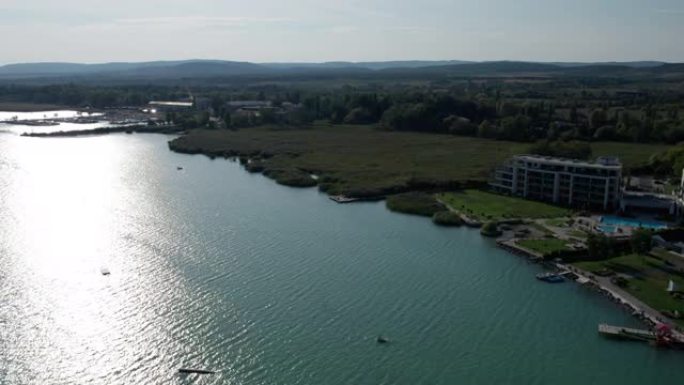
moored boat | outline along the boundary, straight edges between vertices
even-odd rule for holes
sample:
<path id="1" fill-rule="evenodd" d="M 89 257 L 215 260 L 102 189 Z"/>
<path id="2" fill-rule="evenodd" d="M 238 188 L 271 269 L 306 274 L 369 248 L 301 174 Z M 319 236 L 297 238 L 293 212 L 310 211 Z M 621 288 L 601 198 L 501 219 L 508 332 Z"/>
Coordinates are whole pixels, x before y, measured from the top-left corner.
<path id="1" fill-rule="evenodd" d="M 215 374 L 216 372 L 217 371 L 201 369 L 185 368 L 181 368 L 177 370 L 179 373 L 190 374 Z"/>
<path id="2" fill-rule="evenodd" d="M 556 273 L 546 272 L 548 273 L 541 273 L 536 275 L 536 279 L 549 283 L 559 283 L 564 282 L 565 279 L 560 275 Z"/>

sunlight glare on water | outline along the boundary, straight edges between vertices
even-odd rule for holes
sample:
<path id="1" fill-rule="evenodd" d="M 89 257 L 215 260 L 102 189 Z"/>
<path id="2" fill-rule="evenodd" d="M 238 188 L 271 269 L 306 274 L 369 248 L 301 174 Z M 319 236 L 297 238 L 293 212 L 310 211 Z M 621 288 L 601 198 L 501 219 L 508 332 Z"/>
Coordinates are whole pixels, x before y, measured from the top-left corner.
<path id="1" fill-rule="evenodd" d="M 56 143 L 39 139 L 20 139 L 5 135 L 3 147 L 3 168 L 13 170 L 3 175 L 3 253 L 11 262 L 4 261 L 3 266 L 12 270 L 4 274 L 21 277 L 12 293 L 4 293 L 3 297 L 20 296 L 13 301 L 15 316 L 29 323 L 6 325 L 16 329 L 9 332 L 14 344 L 29 345 L 20 357 L 10 357 L 35 366 L 19 368 L 11 364 L 3 368 L 11 374 L 18 369 L 30 373 L 41 373 L 46 361 L 55 365 L 50 371 L 49 378 L 111 378 L 113 367 L 121 372 L 133 369 L 143 361 L 155 355 L 154 350 L 141 353 L 132 333 L 143 328 L 168 345 L 152 304 L 163 303 L 163 297 L 148 298 L 153 292 L 144 290 L 146 283 L 135 281 L 146 268 L 135 257 L 137 250 L 121 242 L 137 230 L 128 220 L 137 216 L 151 214 L 125 183 L 143 175 L 135 175 L 136 171 L 121 166 L 130 161 L 123 158 L 128 154 L 115 142 L 94 138 L 92 146 L 82 140 L 61 140 Z M 131 306 L 136 309 L 123 317 L 114 311 Z M 123 294 L 132 287 L 139 290 L 134 296 Z M 109 269 L 111 276 L 102 276 L 101 269 Z M 126 347 L 117 352 L 111 346 Z"/>
<path id="2" fill-rule="evenodd" d="M 533 278 L 540 268 L 505 252 L 472 229 L 439 229 L 427 219 L 388 212 L 382 202 L 338 205 L 316 190 L 283 187 L 260 175 L 247 173 L 235 162 L 171 153 L 163 135 L 115 135 L 41 140 L 0 133 L 0 385 L 220 384 L 293 385 L 326 384 L 580 384 L 668 384 L 681 373 L 682 356 L 640 344 L 621 344 L 598 337 L 595 329 L 600 322 L 635 327 L 635 320 L 607 300 L 575 284 L 546 285 Z M 220 370 L 215 376 L 179 375 L 180 367 Z M 378 346 L 376 335 L 385 334 L 393 342 Z M 112 274 L 100 274 L 103 267 Z"/>

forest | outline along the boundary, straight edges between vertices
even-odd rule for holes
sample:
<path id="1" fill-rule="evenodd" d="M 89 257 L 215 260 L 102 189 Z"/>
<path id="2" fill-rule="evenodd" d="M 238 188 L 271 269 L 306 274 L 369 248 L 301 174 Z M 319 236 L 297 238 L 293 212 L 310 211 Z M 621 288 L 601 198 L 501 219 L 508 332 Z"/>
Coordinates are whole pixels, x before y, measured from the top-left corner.
<path id="1" fill-rule="evenodd" d="M 204 100 L 190 112 L 175 112 L 167 115 L 167 119 L 188 128 L 203 127 L 236 129 L 262 125 L 305 126 L 321 121 L 336 125 L 371 125 L 381 130 L 442 134 L 527 143 L 531 144 L 531 153 L 578 158 L 591 158 L 591 142 L 620 142 L 674 144 L 684 141 L 684 92 L 679 81 L 647 78 L 521 76 L 482 76 L 478 77 L 441 77 L 426 79 L 398 79 L 370 81 L 355 79 L 264 79 L 249 82 L 239 81 L 210 85 L 204 83 L 172 84 L 142 84 L 112 85 L 77 83 L 34 84 L 14 83 L 0 83 L 0 102 L 16 102 L 59 105 L 83 108 L 145 107 L 150 100 Z M 250 115 L 236 114 L 227 107 L 227 102 L 241 100 L 269 101 L 273 107 Z M 673 154 L 663 155 L 653 161 L 653 169 L 660 172 L 672 167 L 682 155 L 674 149 Z"/>

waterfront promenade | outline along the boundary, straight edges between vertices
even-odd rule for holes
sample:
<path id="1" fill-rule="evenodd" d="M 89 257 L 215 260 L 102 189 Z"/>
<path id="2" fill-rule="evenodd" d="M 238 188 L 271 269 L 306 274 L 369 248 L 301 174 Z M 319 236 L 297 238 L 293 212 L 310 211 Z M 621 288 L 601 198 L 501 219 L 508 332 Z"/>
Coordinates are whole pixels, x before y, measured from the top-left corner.
<path id="1" fill-rule="evenodd" d="M 658 311 L 611 282 L 609 277 L 598 277 L 586 271 L 574 266 L 558 263 L 559 268 L 571 271 L 581 278 L 585 278 L 600 291 L 605 294 L 615 302 L 623 306 L 635 316 L 637 316 L 652 327 L 659 324 L 664 323 L 673 327 L 672 331 L 675 338 L 684 343 L 684 335 L 675 322 L 663 315 Z"/>

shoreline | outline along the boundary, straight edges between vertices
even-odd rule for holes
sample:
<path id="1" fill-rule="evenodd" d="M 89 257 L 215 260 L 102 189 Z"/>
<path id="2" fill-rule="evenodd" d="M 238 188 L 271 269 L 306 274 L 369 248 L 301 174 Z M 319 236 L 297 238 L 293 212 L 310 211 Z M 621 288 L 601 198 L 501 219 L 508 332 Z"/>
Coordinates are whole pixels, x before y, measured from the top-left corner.
<path id="1" fill-rule="evenodd" d="M 104 135 L 116 133 L 148 133 L 171 134 L 178 134 L 184 132 L 183 128 L 176 126 L 159 126 L 137 125 L 130 126 L 117 126 L 103 127 L 91 129 L 79 130 L 44 132 L 22 133 L 21 136 L 28 137 L 36 137 L 40 138 L 55 137 L 76 137 L 100 135 Z"/>
<path id="2" fill-rule="evenodd" d="M 256 153 L 248 154 L 235 151 L 212 151 L 195 147 L 182 147 L 174 146 L 172 141 L 168 141 L 168 147 L 172 152 L 191 155 L 204 155 L 210 158 L 239 159 L 244 158 L 245 162 L 240 162 L 246 172 L 257 172 L 277 183 L 293 187 L 317 187 L 328 195 L 329 199 L 339 204 L 348 204 L 348 203 L 385 200 L 388 195 L 409 192 L 428 192 L 435 191 L 436 186 L 407 186 L 403 189 L 394 189 L 394 191 L 368 195 L 334 194 L 323 189 L 316 178 L 310 176 L 316 172 L 306 171 L 306 177 L 317 183 L 306 186 L 298 186 L 294 184 L 281 183 L 275 175 L 260 168 L 249 167 L 251 162 L 258 162 L 264 158 L 268 158 L 271 154 Z M 680 341 L 684 341 L 684 335 L 680 332 L 676 323 L 669 319 L 663 320 L 662 314 L 641 301 L 626 293 L 617 293 L 612 287 L 598 281 L 589 273 L 569 264 L 559 263 L 552 263 L 556 268 L 573 273 L 582 278 L 584 282 L 572 281 L 584 285 L 588 283 L 597 291 L 625 309 L 629 310 L 631 314 L 648 327 L 652 327 L 659 322 L 664 322 L 673 326 Z M 166 126 L 162 127 L 154 126 L 136 125 L 138 126 L 117 126 L 86 130 L 64 131 L 44 133 L 26 133 L 21 136 L 34 137 L 74 137 L 100 135 L 104 135 L 112 133 L 144 133 L 177 134 L 186 131 L 176 126 Z M 543 256 L 537 254 L 518 245 L 511 247 L 510 240 L 496 239 L 497 246 L 513 255 L 523 256 L 535 263 L 544 262 Z M 388 210 L 411 215 L 412 213 L 398 211 L 387 208 Z M 464 222 L 467 227 L 473 227 Z"/>
<path id="3" fill-rule="evenodd" d="M 650 329 L 652 329 L 659 324 L 666 324 L 671 326 L 677 339 L 684 344 L 684 333 L 676 322 L 633 295 L 618 287 L 611 282 L 609 278 L 603 277 L 597 277 L 593 274 L 569 263 L 563 262 L 551 262 L 545 259 L 543 255 L 527 249 L 515 243 L 513 239 L 508 239 L 501 237 L 496 240 L 497 246 L 512 255 L 519 256 L 524 258 L 533 263 L 552 265 L 558 271 L 570 272 L 578 277 L 569 281 L 591 289 L 604 296 L 625 310 L 629 311 L 630 315 L 634 317 Z"/>
<path id="4" fill-rule="evenodd" d="M 624 309 L 630 311 L 631 315 L 642 322 L 650 328 L 654 328 L 659 324 L 666 324 L 671 326 L 675 337 L 679 340 L 680 343 L 684 343 L 684 335 L 677 323 L 665 316 L 657 310 L 620 288 L 610 282 L 609 279 L 603 277 L 598 279 L 591 273 L 570 264 L 556 263 L 557 267 L 571 272 L 575 274 L 579 277 L 575 282 L 580 284 L 580 278 L 584 278 L 584 285 L 594 288 L 599 292 Z"/>
<path id="5" fill-rule="evenodd" d="M 594 280 L 590 274 L 569 264 L 559 263 L 553 263 L 556 268 L 573 273 L 582 278 L 580 281 L 585 281 L 596 287 L 598 292 L 606 296 L 619 305 L 630 310 L 631 315 L 635 317 L 645 325 L 651 328 L 659 322 L 663 322 L 673 326 L 677 337 L 680 341 L 684 341 L 684 335 L 679 330 L 679 325 L 646 304 L 627 293 L 619 294 L 612 288 L 605 284 Z M 513 243 L 511 239 L 496 238 L 497 245 L 511 255 L 523 256 L 536 263 L 545 263 L 544 256 Z M 181 148 L 173 146 L 170 141 L 169 148 L 175 152 L 189 154 L 203 154 L 213 159 L 217 157 L 228 158 L 234 158 L 247 156 L 234 151 L 219 151 L 211 152 L 198 148 Z M 363 201 L 374 201 L 383 200 L 386 194 L 381 195 L 360 197 L 344 194 L 328 194 L 329 199 L 340 204 L 345 204 Z M 408 191 L 425 192 L 431 189 L 415 190 Z M 411 215 L 416 213 L 397 212 Z M 243 166 L 248 171 L 247 162 Z M 473 227 L 464 222 L 465 227 Z M 264 176 L 271 178 L 267 174 L 262 172 Z M 573 283 L 580 283 L 575 279 Z"/>

